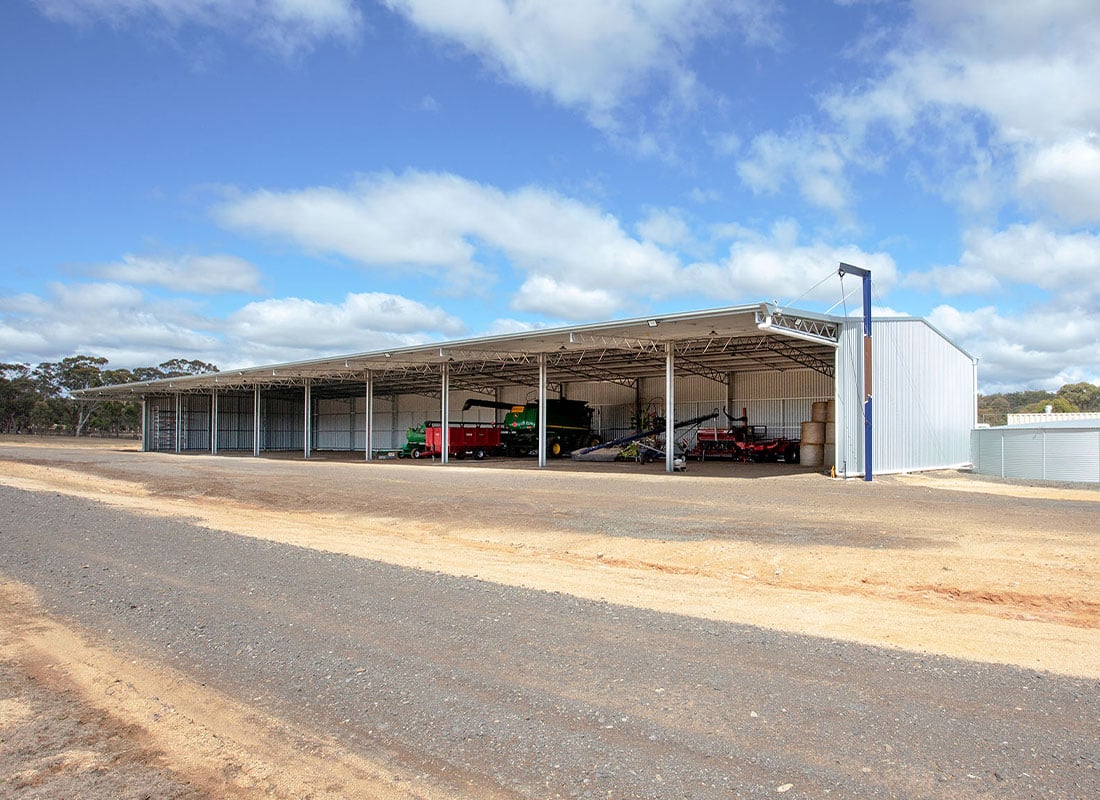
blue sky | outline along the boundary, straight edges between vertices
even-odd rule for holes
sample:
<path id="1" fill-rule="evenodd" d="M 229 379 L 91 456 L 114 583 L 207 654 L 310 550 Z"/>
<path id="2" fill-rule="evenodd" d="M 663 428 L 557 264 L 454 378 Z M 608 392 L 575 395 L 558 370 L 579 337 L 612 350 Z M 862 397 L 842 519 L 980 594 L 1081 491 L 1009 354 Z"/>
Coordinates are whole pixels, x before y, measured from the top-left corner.
<path id="1" fill-rule="evenodd" d="M 106 356 L 114 368 L 152 365 L 173 357 L 201 359 L 228 368 L 531 328 L 774 300 L 814 310 L 858 311 L 858 285 L 832 277 L 840 260 L 872 269 L 876 313 L 924 316 L 979 359 L 985 392 L 1100 381 L 1100 5 L 1093 0 L 834 0 L 464 0 L 7 0 L 0 10 L 0 361 L 36 363 L 78 353 Z"/>

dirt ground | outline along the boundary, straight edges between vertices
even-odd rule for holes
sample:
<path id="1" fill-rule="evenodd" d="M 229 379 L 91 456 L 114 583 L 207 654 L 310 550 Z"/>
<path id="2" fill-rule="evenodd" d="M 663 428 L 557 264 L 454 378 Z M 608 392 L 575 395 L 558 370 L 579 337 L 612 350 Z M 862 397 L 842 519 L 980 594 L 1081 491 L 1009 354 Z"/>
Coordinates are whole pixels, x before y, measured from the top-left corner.
<path id="1" fill-rule="evenodd" d="M 688 473 L 670 476 L 633 465 L 556 465 L 545 472 L 501 462 L 443 467 L 399 462 L 364 464 L 341 459 L 294 460 L 141 454 L 127 443 L 0 438 L 0 484 L 89 498 L 143 514 L 188 518 L 211 528 L 412 567 L 686 615 L 882 646 L 1100 679 L 1100 494 L 1096 487 L 1013 484 L 952 472 L 883 477 L 870 484 L 829 479 L 812 471 L 725 464 L 690 465 Z M 59 780 L 75 774 L 101 775 L 109 764 L 146 768 L 149 793 L 112 796 L 303 796 L 303 785 L 274 779 L 271 765 L 296 758 L 303 776 L 320 767 L 304 753 L 292 727 L 212 694 L 165 668 L 121 657 L 40 612 L 31 588 L 7 583 L 0 592 L 0 654 L 7 690 L 0 698 L 0 766 L 18 771 L 6 786 L 18 797 L 68 796 Z M 344 753 L 324 761 L 365 796 L 433 796 L 430 790 Z M 27 747 L 31 719 L 68 719 L 70 745 L 61 730 L 50 733 L 61 744 L 46 754 Z M 731 493 L 756 500 L 741 511 L 746 536 L 717 529 Z M 631 520 L 648 510 L 680 522 L 643 533 Z M 503 486 L 521 490 L 523 498 L 497 509 L 485 500 Z M 608 512 L 609 498 L 633 498 L 639 508 Z"/>

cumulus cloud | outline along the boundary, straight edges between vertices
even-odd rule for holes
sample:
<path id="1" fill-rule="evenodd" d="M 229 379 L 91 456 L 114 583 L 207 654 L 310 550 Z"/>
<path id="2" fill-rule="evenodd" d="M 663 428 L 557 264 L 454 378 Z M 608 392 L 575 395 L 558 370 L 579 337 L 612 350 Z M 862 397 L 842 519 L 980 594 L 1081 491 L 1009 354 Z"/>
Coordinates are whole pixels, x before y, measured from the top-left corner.
<path id="1" fill-rule="evenodd" d="M 170 258 L 149 257 L 127 254 L 118 262 L 98 266 L 92 269 L 94 275 L 108 280 L 141 285 L 155 285 L 186 293 L 213 294 L 228 292 L 258 293 L 260 289 L 260 272 L 253 264 L 241 258 L 224 254 Z"/>
<path id="2" fill-rule="evenodd" d="M 813 206 L 840 213 L 849 207 L 853 198 L 845 174 L 847 155 L 842 142 L 835 137 L 818 133 L 801 132 L 782 136 L 772 133 L 765 133 L 753 139 L 747 153 L 737 164 L 737 173 L 746 186 L 758 193 L 775 194 L 789 181 L 794 183 L 802 197 Z"/>
<path id="3" fill-rule="evenodd" d="M 797 223 L 783 220 L 763 235 L 736 224 L 695 232 L 687 216 L 675 208 L 649 209 L 633 226 L 634 236 L 618 218 L 595 206 L 534 186 L 506 191 L 448 174 L 415 173 L 370 176 L 348 189 L 318 187 L 281 192 L 264 190 L 234 195 L 212 211 L 221 224 L 237 230 L 285 239 L 314 254 L 347 258 L 370 270 L 406 269 L 437 276 L 453 287 L 491 286 L 496 294 L 508 298 L 513 309 L 556 319 L 603 319 L 673 296 L 705 296 L 713 303 L 797 296 L 845 261 L 873 269 L 879 293 L 887 293 L 897 282 L 897 267 L 889 255 L 820 239 L 804 244 Z M 819 299 L 839 300 L 837 286 Z"/>
<path id="4" fill-rule="evenodd" d="M 548 294 L 540 303 L 531 287 L 554 285 L 580 299 L 613 287 L 653 289 L 670 287 L 677 276 L 678 259 L 655 243 L 630 236 L 616 218 L 595 207 L 534 186 L 508 192 L 448 174 L 410 172 L 402 176 L 380 175 L 362 180 L 349 190 L 320 187 L 284 192 L 264 190 L 236 196 L 213 210 L 220 223 L 235 229 L 288 239 L 311 252 L 342 256 L 370 268 L 407 268 L 442 276 L 454 286 L 469 286 L 489 280 L 486 264 L 502 257 L 534 282 L 525 285 L 517 301 L 524 309 L 556 315 L 562 312 L 562 299 Z M 600 307 L 618 309 L 621 297 L 602 296 Z"/>
<path id="5" fill-rule="evenodd" d="M 206 316 L 202 307 L 176 296 L 168 300 L 153 300 L 138 287 L 102 282 L 69 284 L 51 283 L 42 296 L 27 293 L 0 298 L 0 349 L 8 360 L 36 363 L 54 360 L 78 353 L 107 357 L 112 367 L 135 367 L 159 364 L 171 358 L 194 358 L 216 364 L 223 369 L 409 345 L 463 334 L 464 323 L 444 310 L 397 295 L 378 293 L 348 294 L 341 303 L 321 303 L 293 297 L 248 303 L 223 319 Z"/>
<path id="6" fill-rule="evenodd" d="M 542 274 L 526 279 L 512 300 L 512 307 L 517 310 L 541 313 L 556 313 L 561 317 L 572 320 L 593 319 L 605 319 L 613 315 L 622 303 L 612 292 L 604 289 L 587 289 L 563 283 Z"/>
<path id="7" fill-rule="evenodd" d="M 617 127 L 616 114 L 651 81 L 661 81 L 670 96 L 690 105 L 698 91 L 698 80 L 683 59 L 696 40 L 735 28 L 744 42 L 772 42 L 776 36 L 775 3 L 753 0 L 627 0 L 538 2 L 534 0 L 482 0 L 460 3 L 449 0 L 384 0 L 386 5 L 426 33 L 456 43 L 511 82 L 551 96 L 559 105 L 583 111 L 593 124 L 608 131 Z"/>
<path id="8" fill-rule="evenodd" d="M 1035 306 L 1019 314 L 1004 314 L 990 305 L 967 311 L 950 305 L 940 305 L 929 314 L 930 322 L 980 360 L 979 373 L 982 392 L 1015 391 L 1025 388 L 1055 390 L 1067 383 L 1100 380 L 1100 358 L 1097 354 L 1097 344 L 1100 340 L 1100 317 L 1079 307 L 1055 305 Z"/>
<path id="9" fill-rule="evenodd" d="M 968 211 L 994 210 L 1016 186 L 1018 199 L 1076 221 L 1097 221 L 1100 208 L 1095 132 L 1100 129 L 1100 96 L 1093 88 L 1100 83 L 1100 15 L 1088 0 L 1040 3 L 1017 0 L 958 3 L 953 0 L 916 0 L 905 32 L 884 52 L 874 53 L 880 76 L 857 86 L 837 88 L 821 97 L 818 129 L 807 132 L 805 119 L 789 131 L 762 133 L 752 141 L 738 171 L 744 181 L 757 191 L 770 191 L 786 181 L 794 181 L 810 203 L 830 209 L 830 187 L 843 186 L 848 170 L 874 168 L 883 158 L 913 158 L 912 172 L 924 186 L 938 192 Z"/>
<path id="10" fill-rule="evenodd" d="M 1100 136 L 1090 131 L 1088 135 L 1060 141 L 1035 148 L 1021 157 L 1018 179 L 1018 192 L 1028 206 L 1045 205 L 1065 220 L 1075 223 L 1100 223 Z"/>
<path id="11" fill-rule="evenodd" d="M 106 23 L 116 27 L 163 26 L 173 31 L 192 26 L 247 36 L 262 46 L 287 56 L 309 49 L 324 39 L 354 40 L 362 25 L 361 14 L 354 0 L 32 0 L 42 13 L 51 19 L 76 24 Z"/>
<path id="12" fill-rule="evenodd" d="M 939 267 L 907 277 L 906 284 L 918 288 L 934 288 L 947 294 L 985 293 L 1017 284 L 1035 286 L 1079 303 L 1095 305 L 1100 298 L 1100 235 L 1086 232 L 1060 233 L 1041 223 L 1011 225 L 1004 230 L 974 229 L 964 233 L 964 249 L 957 265 Z M 1092 308 L 1093 313 L 1100 312 L 1100 308 Z"/>
<path id="13" fill-rule="evenodd" d="M 681 214 L 676 209 L 651 209 L 644 218 L 637 224 L 636 229 L 641 238 L 662 246 L 679 247 L 691 244 L 694 237 L 687 223 Z"/>
<path id="14" fill-rule="evenodd" d="M 865 251 L 853 245 L 838 245 L 819 240 L 802 244 L 799 226 L 791 220 L 777 222 L 766 235 L 734 226 L 722 232 L 734 237 L 725 257 L 717 262 L 693 264 L 686 271 L 697 285 L 711 295 L 744 299 L 772 298 L 796 305 L 812 301 L 834 303 L 841 300 L 841 281 L 828 279 L 836 274 L 839 263 L 848 263 L 871 270 L 877 293 L 884 295 L 897 283 L 897 266 L 889 254 Z"/>
<path id="15" fill-rule="evenodd" d="M 557 324 L 534 322 L 509 318 L 499 318 L 492 321 L 488 327 L 476 335 L 481 336 L 493 336 L 524 332 L 542 329 L 557 327 Z"/>
<path id="16" fill-rule="evenodd" d="M 396 334 L 405 343 L 424 341 L 429 331 L 454 337 L 465 329 L 462 322 L 444 311 L 401 296 L 382 293 L 355 293 L 347 295 L 342 303 L 323 303 L 300 298 L 271 299 L 248 304 L 230 315 L 227 321 L 227 334 L 271 347 L 331 354 L 361 352 L 393 344 Z"/>
<path id="17" fill-rule="evenodd" d="M 216 349 L 221 341 L 206 328 L 207 323 L 190 304 L 176 300 L 170 303 L 153 302 L 137 288 L 113 283 L 50 283 L 43 296 L 25 295 L 0 300 L 0 351 L 11 353 L 19 360 L 33 363 L 80 353 L 108 357 L 114 366 L 148 366 L 172 357 L 204 357 Z M 139 352 L 148 358 L 131 360 Z"/>

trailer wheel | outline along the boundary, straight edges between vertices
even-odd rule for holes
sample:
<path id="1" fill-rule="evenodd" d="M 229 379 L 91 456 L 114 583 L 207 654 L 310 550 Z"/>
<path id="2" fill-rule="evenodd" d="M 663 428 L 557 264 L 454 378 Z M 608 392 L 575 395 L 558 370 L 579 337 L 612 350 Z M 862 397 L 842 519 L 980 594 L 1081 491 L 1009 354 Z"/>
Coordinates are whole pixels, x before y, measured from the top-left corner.
<path id="1" fill-rule="evenodd" d="M 411 454 L 413 459 L 417 459 L 421 458 L 422 452 L 422 451 L 418 449 L 414 449 Z"/>
<path id="2" fill-rule="evenodd" d="M 475 450 L 474 456 L 476 460 L 483 460 L 486 456 L 486 451 L 482 449 Z"/>
<path id="3" fill-rule="evenodd" d="M 784 459 L 786 463 L 797 464 L 800 462 L 800 450 L 798 446 L 792 445 L 785 450 Z"/>

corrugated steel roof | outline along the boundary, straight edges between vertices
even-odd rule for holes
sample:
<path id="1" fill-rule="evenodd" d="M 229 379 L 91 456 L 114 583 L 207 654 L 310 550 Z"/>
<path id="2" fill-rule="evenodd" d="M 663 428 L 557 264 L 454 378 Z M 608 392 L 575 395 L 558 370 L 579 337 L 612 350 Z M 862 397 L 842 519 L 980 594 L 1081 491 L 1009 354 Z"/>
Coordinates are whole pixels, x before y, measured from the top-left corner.
<path id="1" fill-rule="evenodd" d="M 722 380 L 728 372 L 809 367 L 832 376 L 835 364 L 834 352 L 842 318 L 761 304 L 750 305 L 466 339 L 159 380 L 87 389 L 74 394 L 90 398 L 118 399 L 168 393 L 299 385 L 308 379 L 338 392 L 342 383 L 361 385 L 369 370 L 375 394 L 439 394 L 443 364 L 447 365 L 451 388 L 486 393 L 505 385 L 537 385 L 540 359 L 546 360 L 548 382 L 601 381 L 628 383 L 640 378 L 664 374 L 667 345 L 674 347 L 677 372 Z"/>

